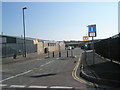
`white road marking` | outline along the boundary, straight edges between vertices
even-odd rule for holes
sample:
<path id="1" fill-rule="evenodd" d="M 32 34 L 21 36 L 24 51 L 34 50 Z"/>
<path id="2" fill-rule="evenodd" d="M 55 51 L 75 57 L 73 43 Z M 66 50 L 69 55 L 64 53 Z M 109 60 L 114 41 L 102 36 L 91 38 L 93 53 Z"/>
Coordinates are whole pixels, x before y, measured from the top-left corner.
<path id="1" fill-rule="evenodd" d="M 53 60 L 47 63 L 46 64 L 46 65 L 51 63 L 55 60 Z"/>
<path id="2" fill-rule="evenodd" d="M 49 86 L 51 87 L 47 86 L 36 86 L 36 85 L 25 87 L 28 85 L 11 85 L 8 87 L 15 88 L 49 88 L 53 89 L 51 88 L 56 89 L 73 89 L 75 87 L 62 86 Z M 1 87 L 7 86 L 7 84 L 0 84 L 0 88 Z"/>
<path id="3" fill-rule="evenodd" d="M 27 88 L 47 88 L 49 86 L 30 86 Z"/>
<path id="4" fill-rule="evenodd" d="M 11 76 L 11 77 L 1 80 L 0 82 L 2 82 L 10 79 L 13 78 L 26 74 L 32 71 L 33 70 L 30 70 L 16 75 L 15 76 Z"/>
<path id="5" fill-rule="evenodd" d="M 61 86 L 52 86 L 49 88 L 54 88 L 65 89 L 72 89 L 73 87 Z"/>
<path id="6" fill-rule="evenodd" d="M 8 85 L 6 84 L 0 84 L 0 87 L 4 87 Z"/>
<path id="7" fill-rule="evenodd" d="M 43 59 L 35 59 L 39 61 Z"/>
<path id="8" fill-rule="evenodd" d="M 14 76 L 9 77 L 0 81 L 0 83 L 7 80 L 20 76 L 28 73 L 34 70 L 30 70 L 16 75 Z M 53 62 L 55 60 L 51 60 L 53 61 L 50 61 L 47 63 L 40 66 L 41 67 L 42 67 Z"/>
<path id="9" fill-rule="evenodd" d="M 47 64 L 44 64 L 39 67 L 42 67 L 46 65 Z"/>
<path id="10" fill-rule="evenodd" d="M 10 87 L 19 88 L 23 88 L 27 86 L 25 85 L 11 85 Z"/>
<path id="11" fill-rule="evenodd" d="M 53 62 L 54 60 L 50 61 L 49 62 L 42 65 L 39 67 L 42 67 Z"/>
<path id="12" fill-rule="evenodd" d="M 85 52 L 92 52 L 94 50 L 88 50 Z"/>

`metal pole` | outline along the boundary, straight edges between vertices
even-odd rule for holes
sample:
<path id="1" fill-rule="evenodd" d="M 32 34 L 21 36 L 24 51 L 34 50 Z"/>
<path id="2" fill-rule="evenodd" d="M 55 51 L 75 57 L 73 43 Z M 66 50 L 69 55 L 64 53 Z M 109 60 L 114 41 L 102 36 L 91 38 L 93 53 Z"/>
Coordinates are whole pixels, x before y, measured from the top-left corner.
<path id="1" fill-rule="evenodd" d="M 94 38 L 92 36 L 92 41 L 93 53 L 93 64 L 95 64 L 95 55 L 94 44 Z"/>
<path id="2" fill-rule="evenodd" d="M 24 57 L 26 57 L 26 47 L 25 34 L 25 19 L 24 14 L 24 10 L 28 8 L 24 7 L 23 10 L 23 25 L 24 37 Z"/>
<path id="3" fill-rule="evenodd" d="M 85 60 L 86 62 L 86 55 L 87 57 L 86 52 L 86 47 L 84 42 L 84 48 Z"/>

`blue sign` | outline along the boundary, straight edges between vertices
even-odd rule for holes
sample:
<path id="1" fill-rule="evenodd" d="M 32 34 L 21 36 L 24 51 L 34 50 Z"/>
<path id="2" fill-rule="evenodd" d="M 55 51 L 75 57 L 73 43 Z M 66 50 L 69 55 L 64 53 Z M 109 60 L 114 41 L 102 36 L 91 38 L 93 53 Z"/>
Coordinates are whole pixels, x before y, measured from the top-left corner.
<path id="1" fill-rule="evenodd" d="M 96 32 L 96 25 L 89 25 L 88 28 L 89 32 Z"/>
<path id="2" fill-rule="evenodd" d="M 88 33 L 89 37 L 96 37 L 96 25 L 88 25 L 88 30 L 89 32 Z"/>

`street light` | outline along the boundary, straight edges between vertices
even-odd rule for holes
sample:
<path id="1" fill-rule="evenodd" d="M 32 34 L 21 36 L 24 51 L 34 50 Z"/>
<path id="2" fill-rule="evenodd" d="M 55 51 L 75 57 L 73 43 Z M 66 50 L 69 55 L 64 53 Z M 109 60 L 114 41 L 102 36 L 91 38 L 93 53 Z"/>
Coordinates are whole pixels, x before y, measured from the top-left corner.
<path id="1" fill-rule="evenodd" d="M 26 57 L 26 47 L 25 34 L 25 19 L 24 14 L 24 10 L 28 8 L 25 7 L 21 9 L 23 9 L 23 25 L 24 37 L 24 55 L 22 56 Z"/>

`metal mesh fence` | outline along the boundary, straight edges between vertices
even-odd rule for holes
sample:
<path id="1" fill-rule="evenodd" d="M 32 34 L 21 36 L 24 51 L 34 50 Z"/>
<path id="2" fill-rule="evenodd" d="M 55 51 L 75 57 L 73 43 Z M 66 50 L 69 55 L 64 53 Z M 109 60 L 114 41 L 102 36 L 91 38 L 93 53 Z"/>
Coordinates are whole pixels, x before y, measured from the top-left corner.
<path id="1" fill-rule="evenodd" d="M 95 44 L 95 49 L 96 53 L 97 53 L 105 58 L 108 58 L 112 60 L 119 61 L 120 63 L 120 54 L 119 56 L 120 50 L 120 34 L 119 34 L 117 35 L 116 35 L 107 39 L 105 39 L 95 43 L 94 46 Z"/>

